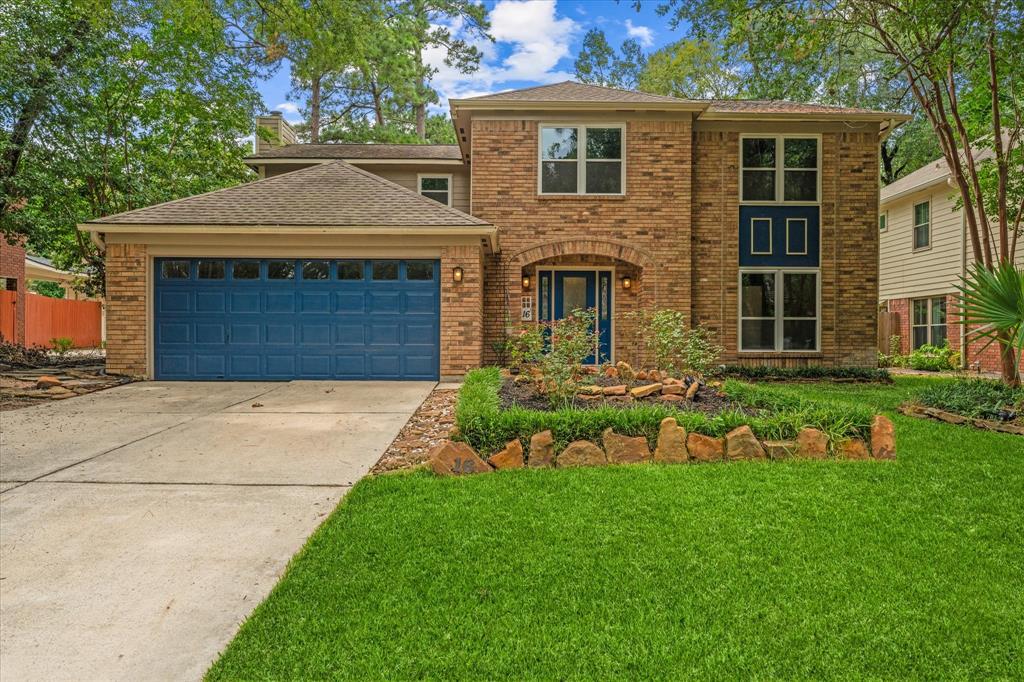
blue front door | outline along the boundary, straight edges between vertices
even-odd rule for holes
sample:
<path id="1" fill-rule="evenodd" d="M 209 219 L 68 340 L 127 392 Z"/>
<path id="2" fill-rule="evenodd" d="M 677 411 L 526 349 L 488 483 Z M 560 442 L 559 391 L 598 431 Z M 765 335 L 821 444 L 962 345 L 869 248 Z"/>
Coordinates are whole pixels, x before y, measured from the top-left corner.
<path id="1" fill-rule="evenodd" d="M 611 360 L 611 272 L 596 270 L 540 270 L 538 274 L 539 321 L 548 323 L 570 316 L 574 310 L 589 310 L 595 313 L 598 343 L 594 353 L 586 359 L 586 364 L 598 364 Z"/>
<path id="2" fill-rule="evenodd" d="M 154 308 L 154 357 L 156 379 L 247 380 L 329 379 L 398 379 L 437 380 L 439 372 L 440 280 L 437 260 L 375 260 L 183 258 L 155 259 Z"/>

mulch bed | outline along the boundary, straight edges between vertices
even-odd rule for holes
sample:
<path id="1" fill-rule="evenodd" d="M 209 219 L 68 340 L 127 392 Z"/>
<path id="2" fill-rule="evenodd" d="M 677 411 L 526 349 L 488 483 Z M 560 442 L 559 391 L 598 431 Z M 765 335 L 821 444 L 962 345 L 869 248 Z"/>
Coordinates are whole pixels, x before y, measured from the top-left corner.
<path id="1" fill-rule="evenodd" d="M 684 410 L 697 411 L 713 415 L 726 411 L 738 410 L 747 414 L 754 414 L 756 411 L 737 404 L 721 393 L 713 386 L 702 383 L 692 401 L 665 401 L 657 394 L 636 400 L 629 396 L 610 396 L 595 400 L 585 400 L 578 397 L 574 400 L 572 407 L 579 409 L 594 409 L 602 407 L 612 407 L 620 409 L 627 409 L 640 405 L 665 404 Z M 511 377 L 505 379 L 499 392 L 500 403 L 503 410 L 512 407 L 544 411 L 551 411 L 552 407 L 546 396 L 538 392 L 533 381 L 523 380 L 517 381 Z M 593 384 L 604 387 L 609 386 L 627 385 L 627 389 L 650 385 L 652 381 L 639 381 L 625 382 L 618 378 L 597 375 L 590 378 Z"/>
<path id="2" fill-rule="evenodd" d="M 131 382 L 127 377 L 106 375 L 103 352 L 73 351 L 62 355 L 39 349 L 26 349 L 3 343 L 0 347 L 0 412 L 24 408 L 56 400 L 62 400 Z M 37 387 L 38 380 L 43 376 L 54 377 L 61 382 L 58 386 L 43 388 Z"/>
<path id="3" fill-rule="evenodd" d="M 455 408 L 459 390 L 442 389 L 433 391 L 416 411 L 372 469 L 371 473 L 377 474 L 415 467 L 425 462 L 430 451 L 437 444 L 448 439 L 451 432 L 455 425 Z"/>

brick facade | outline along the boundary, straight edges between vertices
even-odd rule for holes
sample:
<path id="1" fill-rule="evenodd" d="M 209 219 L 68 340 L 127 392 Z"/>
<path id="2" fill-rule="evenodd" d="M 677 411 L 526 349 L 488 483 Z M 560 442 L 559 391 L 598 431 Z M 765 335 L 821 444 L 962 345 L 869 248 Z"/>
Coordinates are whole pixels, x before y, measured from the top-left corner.
<path id="1" fill-rule="evenodd" d="M 147 249 L 145 245 L 135 244 L 108 244 L 106 251 L 107 339 L 107 369 L 109 373 L 143 377 L 147 372 L 147 337 L 149 325 L 147 321 Z"/>
<path id="2" fill-rule="evenodd" d="M 14 338 L 3 340 L 20 344 L 25 344 L 25 300 L 26 292 L 25 265 L 25 251 L 21 243 L 10 243 L 0 235 L 0 279 L 9 280 L 17 294 L 14 304 L 13 317 Z M 13 314 L 9 311 L 4 311 L 5 319 L 8 314 Z M 5 280 L 4 288 L 11 288 Z"/>
<path id="3" fill-rule="evenodd" d="M 484 268 L 481 250 L 478 246 L 450 246 L 442 249 L 441 262 L 441 337 L 440 376 L 449 378 L 460 377 L 467 371 L 482 365 L 484 336 L 483 330 Z M 454 282 L 453 273 L 456 267 L 462 268 L 463 278 L 461 282 Z"/>
<path id="4" fill-rule="evenodd" d="M 475 119 L 472 124 L 473 140 L 471 202 L 473 214 L 500 227 L 501 254 L 487 259 L 485 271 L 485 363 L 498 359 L 494 347 L 504 339 L 506 326 L 518 322 L 520 297 L 536 295 L 522 288 L 522 274 L 534 272 L 538 264 L 598 264 L 589 257 L 603 258 L 600 264 L 616 266 L 614 317 L 616 359 L 637 360 L 627 332 L 630 322 L 624 313 L 638 306 L 690 310 L 690 291 L 691 167 L 683 161 L 689 158 L 693 126 L 689 119 L 655 120 L 625 118 L 626 187 L 624 196 L 538 196 L 537 121 Z M 628 292 L 620 287 L 621 276 L 630 273 L 636 283 Z"/>

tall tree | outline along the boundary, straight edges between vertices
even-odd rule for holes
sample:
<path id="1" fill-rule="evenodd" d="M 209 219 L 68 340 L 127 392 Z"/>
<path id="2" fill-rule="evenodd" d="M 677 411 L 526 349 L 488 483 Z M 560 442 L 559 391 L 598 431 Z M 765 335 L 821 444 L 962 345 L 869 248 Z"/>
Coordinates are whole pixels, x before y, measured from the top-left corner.
<path id="1" fill-rule="evenodd" d="M 684 98 L 705 98 L 712 99 L 744 96 L 744 80 L 739 76 L 737 66 L 730 63 L 718 48 L 710 42 L 692 39 L 683 39 L 658 50 L 648 57 L 646 66 L 639 79 L 640 88 L 644 91 Z"/>
<path id="2" fill-rule="evenodd" d="M 632 38 L 623 42 L 618 53 L 610 46 L 603 31 L 599 29 L 590 29 L 586 34 L 574 64 L 576 77 L 580 82 L 629 89 L 634 89 L 640 85 L 641 76 L 647 64 L 647 58 L 638 42 Z"/>
<path id="3" fill-rule="evenodd" d="M 253 81 L 251 53 L 232 43 L 225 21 L 207 0 L 173 0 L 83 2 L 72 0 L 34 0 L 7 4 L 10 11 L 0 12 L 0 36 L 28 35 L 35 44 L 32 50 L 20 50 L 17 41 L 0 40 L 0 146 L 5 160 L 0 225 L 5 236 L 28 239 L 29 247 L 53 258 L 61 268 L 90 269 L 102 287 L 102 255 L 76 225 L 84 220 L 237 183 L 251 174 L 241 162 L 249 147 L 244 141 L 260 103 Z M 71 53 L 57 69 L 53 56 L 71 43 Z M 33 122 L 25 133 L 25 120 Z"/>

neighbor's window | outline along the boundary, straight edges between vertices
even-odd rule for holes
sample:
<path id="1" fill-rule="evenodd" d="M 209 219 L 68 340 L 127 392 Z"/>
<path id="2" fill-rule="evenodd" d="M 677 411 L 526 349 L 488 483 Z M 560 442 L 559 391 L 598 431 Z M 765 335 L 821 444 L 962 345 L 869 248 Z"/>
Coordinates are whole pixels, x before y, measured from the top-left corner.
<path id="1" fill-rule="evenodd" d="M 915 250 L 930 247 L 930 202 L 926 201 L 914 205 L 913 210 L 914 223 L 913 234 L 913 247 Z"/>
<path id="2" fill-rule="evenodd" d="M 447 206 L 451 206 L 451 176 L 445 175 L 436 176 L 422 175 L 419 178 L 419 193 L 424 196 Z"/>
<path id="3" fill-rule="evenodd" d="M 775 271 L 742 271 L 741 279 L 740 349 L 744 351 L 816 351 L 818 344 L 818 273 L 814 271 Z"/>
<path id="4" fill-rule="evenodd" d="M 887 228 L 887 212 L 882 212 L 879 216 L 879 227 L 880 231 L 885 231 Z"/>
<path id="5" fill-rule="evenodd" d="M 943 346 L 947 340 L 947 310 L 945 296 L 912 300 L 912 345 L 915 350 L 926 344 L 931 344 L 937 346 Z"/>
<path id="6" fill-rule="evenodd" d="M 584 126 L 542 126 L 540 136 L 540 193 L 545 194 L 623 194 L 623 126 L 592 127 Z"/>
<path id="7" fill-rule="evenodd" d="M 747 202 L 818 202 L 819 155 L 819 142 L 817 138 L 782 136 L 744 137 L 741 141 L 741 200 Z"/>

